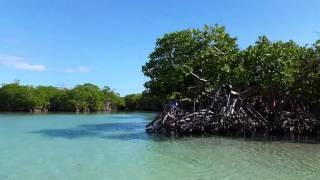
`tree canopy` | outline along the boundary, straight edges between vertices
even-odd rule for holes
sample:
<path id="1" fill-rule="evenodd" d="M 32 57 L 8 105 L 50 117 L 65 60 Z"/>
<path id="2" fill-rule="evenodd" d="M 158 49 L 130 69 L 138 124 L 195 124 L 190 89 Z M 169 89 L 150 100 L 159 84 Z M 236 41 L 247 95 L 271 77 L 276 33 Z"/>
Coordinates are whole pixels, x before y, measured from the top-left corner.
<path id="1" fill-rule="evenodd" d="M 166 100 L 173 98 L 193 98 L 198 94 L 209 88 L 215 89 L 223 84 L 231 84 L 235 89 L 254 88 L 256 92 L 267 95 L 276 96 L 280 94 L 285 94 L 292 97 L 300 98 L 308 102 L 319 102 L 320 96 L 319 86 L 320 78 L 320 40 L 316 41 L 312 46 L 302 46 L 292 41 L 285 42 L 281 41 L 272 42 L 265 36 L 261 36 L 254 45 L 251 45 L 244 49 L 239 49 L 237 43 L 237 39 L 227 33 L 225 27 L 216 25 L 212 27 L 206 26 L 202 29 L 189 29 L 166 34 L 157 40 L 154 51 L 150 54 L 148 62 L 143 66 L 142 71 L 149 79 L 145 84 L 146 92 L 161 99 Z"/>
<path id="2" fill-rule="evenodd" d="M 237 58 L 239 51 L 236 41 L 236 38 L 232 37 L 226 32 L 224 27 L 217 25 L 213 27 L 205 26 L 202 30 L 196 29 L 190 29 L 166 34 L 161 38 L 157 40 L 155 50 L 150 54 L 148 62 L 144 65 L 142 69 L 145 75 L 150 78 L 150 81 L 146 82 L 145 86 L 148 91 L 162 98 L 169 98 L 172 96 L 194 96 L 194 94 L 198 92 L 194 85 L 197 84 L 199 79 L 203 78 L 209 81 L 211 85 L 218 85 L 232 79 Z M 198 79 L 193 76 L 198 76 Z"/>
<path id="3" fill-rule="evenodd" d="M 37 87 L 20 85 L 19 81 L 11 84 L 4 84 L 0 89 L 0 111 L 29 111 L 35 108 L 42 109 L 47 109 L 51 111 L 85 111 L 83 112 L 91 111 L 93 112 L 105 110 L 106 103 L 108 102 L 112 103 L 117 106 L 124 107 L 126 102 L 121 98 L 119 94 L 113 91 L 108 88 L 100 89 L 98 86 L 88 83 L 74 87 L 73 89 L 61 89 L 50 86 L 39 86 Z"/>

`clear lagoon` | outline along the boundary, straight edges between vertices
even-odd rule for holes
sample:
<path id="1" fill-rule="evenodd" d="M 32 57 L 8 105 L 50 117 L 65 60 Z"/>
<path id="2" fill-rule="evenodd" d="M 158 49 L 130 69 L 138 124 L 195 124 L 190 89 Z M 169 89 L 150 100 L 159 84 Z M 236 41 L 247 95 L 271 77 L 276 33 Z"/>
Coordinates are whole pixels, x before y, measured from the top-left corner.
<path id="1" fill-rule="evenodd" d="M 177 139 L 172 139 L 145 134 L 144 127 L 156 114 L 150 113 L 117 113 L 113 114 L 42 114 L 38 115 L 26 114 L 0 114 L 0 180 L 47 180 L 71 180 L 103 180 L 107 179 L 116 180 L 128 179 L 133 180 L 142 180 L 163 179 L 167 180 L 188 179 L 192 180 L 221 179 L 309 179 L 320 179 L 320 144 L 294 143 L 279 141 L 258 141 L 217 137 L 200 138 L 192 137 Z"/>

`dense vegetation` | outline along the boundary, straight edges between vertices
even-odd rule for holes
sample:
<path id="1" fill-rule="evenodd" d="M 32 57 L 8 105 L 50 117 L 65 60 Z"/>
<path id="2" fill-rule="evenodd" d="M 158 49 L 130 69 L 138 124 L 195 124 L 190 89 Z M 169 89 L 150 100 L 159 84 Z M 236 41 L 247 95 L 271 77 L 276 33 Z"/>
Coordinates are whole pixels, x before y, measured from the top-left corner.
<path id="1" fill-rule="evenodd" d="M 124 99 L 126 103 L 126 109 L 129 110 L 134 110 L 151 111 L 157 111 L 162 110 L 162 106 L 163 106 L 159 99 L 155 98 L 143 93 L 144 94 L 130 94 L 124 97 Z"/>
<path id="2" fill-rule="evenodd" d="M 120 97 L 120 95 L 113 91 L 107 86 L 102 89 L 95 85 L 87 83 L 82 85 L 79 85 L 72 89 L 64 89 L 57 88 L 50 86 L 37 86 L 39 87 L 27 86 L 22 85 L 18 82 L 8 84 L 4 84 L 0 89 L 0 111 L 36 111 L 34 110 L 42 111 L 54 111 L 87 112 L 108 111 L 114 107 L 117 107 L 121 109 L 125 108 L 125 103 L 124 99 Z"/>
<path id="3" fill-rule="evenodd" d="M 320 108 L 320 39 L 311 45 L 302 46 L 292 41 L 284 42 L 280 41 L 272 42 L 265 36 L 259 37 L 255 44 L 243 49 L 238 47 L 236 38 L 230 36 L 223 27 L 217 25 L 213 27 L 205 26 L 202 30 L 196 29 L 190 29 L 167 34 L 157 40 L 155 50 L 149 55 L 149 60 L 143 67 L 143 73 L 151 79 L 145 84 L 146 89 L 145 93 L 164 101 L 170 100 L 163 112 L 158 115 L 146 128 L 147 132 L 175 135 L 201 134 L 240 135 L 249 136 L 257 134 L 265 136 L 281 135 L 294 137 L 311 136 L 320 136 L 320 120 L 319 116 Z"/>
<path id="4" fill-rule="evenodd" d="M 161 38 L 157 40 L 155 50 L 150 54 L 148 62 L 142 68 L 144 74 L 151 79 L 145 83 L 146 91 L 145 93 L 158 98 L 164 101 L 170 99 L 195 99 L 199 94 L 207 89 L 215 89 L 224 84 L 231 84 L 234 90 L 250 92 L 247 96 L 253 98 L 260 97 L 267 98 L 270 104 L 279 104 L 281 100 L 280 97 L 287 97 L 293 101 L 298 100 L 305 103 L 315 111 L 319 108 L 320 94 L 320 39 L 311 45 L 302 46 L 292 41 L 285 42 L 281 41 L 272 42 L 265 36 L 259 37 L 255 44 L 244 49 L 240 49 L 237 43 L 237 39 L 231 36 L 226 32 L 224 27 L 217 25 L 213 27 L 205 26 L 202 30 L 198 29 L 190 29 L 166 34 Z"/>

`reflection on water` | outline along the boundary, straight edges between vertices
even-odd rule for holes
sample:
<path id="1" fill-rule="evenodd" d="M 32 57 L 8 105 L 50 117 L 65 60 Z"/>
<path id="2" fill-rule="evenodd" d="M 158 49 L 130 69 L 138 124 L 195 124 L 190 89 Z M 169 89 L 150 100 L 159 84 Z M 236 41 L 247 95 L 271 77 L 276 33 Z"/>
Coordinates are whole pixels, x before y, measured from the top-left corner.
<path id="1" fill-rule="evenodd" d="M 149 135 L 144 132 L 145 125 L 155 116 L 151 113 L 126 113 L 121 114 L 111 114 L 77 115 L 65 114 L 26 116 L 12 114 L 0 115 L 0 179 L 136 179 L 140 180 L 149 179 L 320 179 L 320 144 L 300 143 L 294 143 L 286 141 L 267 141 L 263 139 L 251 139 L 215 137 L 187 137 L 176 139 L 153 135 Z"/>

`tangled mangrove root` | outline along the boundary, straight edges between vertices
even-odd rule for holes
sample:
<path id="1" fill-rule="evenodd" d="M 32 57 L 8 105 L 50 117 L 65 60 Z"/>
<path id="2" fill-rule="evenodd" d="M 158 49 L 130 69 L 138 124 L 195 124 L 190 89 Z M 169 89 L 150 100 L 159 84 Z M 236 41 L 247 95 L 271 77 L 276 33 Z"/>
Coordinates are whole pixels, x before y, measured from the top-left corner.
<path id="1" fill-rule="evenodd" d="M 299 136 L 308 135 L 315 135 L 320 133 L 319 122 L 315 119 L 310 118 L 306 112 L 302 109 L 299 109 L 295 112 L 280 111 L 276 113 L 272 112 L 273 116 L 272 117 L 264 112 L 259 112 L 255 106 L 250 103 L 238 93 L 233 91 L 228 87 L 223 87 L 215 91 L 209 91 L 206 95 L 205 99 L 207 102 L 204 108 L 199 107 L 198 110 L 188 111 L 179 108 L 179 107 L 167 105 L 164 111 L 157 116 L 153 121 L 146 126 L 146 131 L 149 133 L 156 133 L 165 134 L 171 136 L 177 136 L 195 134 L 211 134 L 224 135 L 251 136 L 257 134 L 265 136 L 272 135 L 295 135 Z"/>

